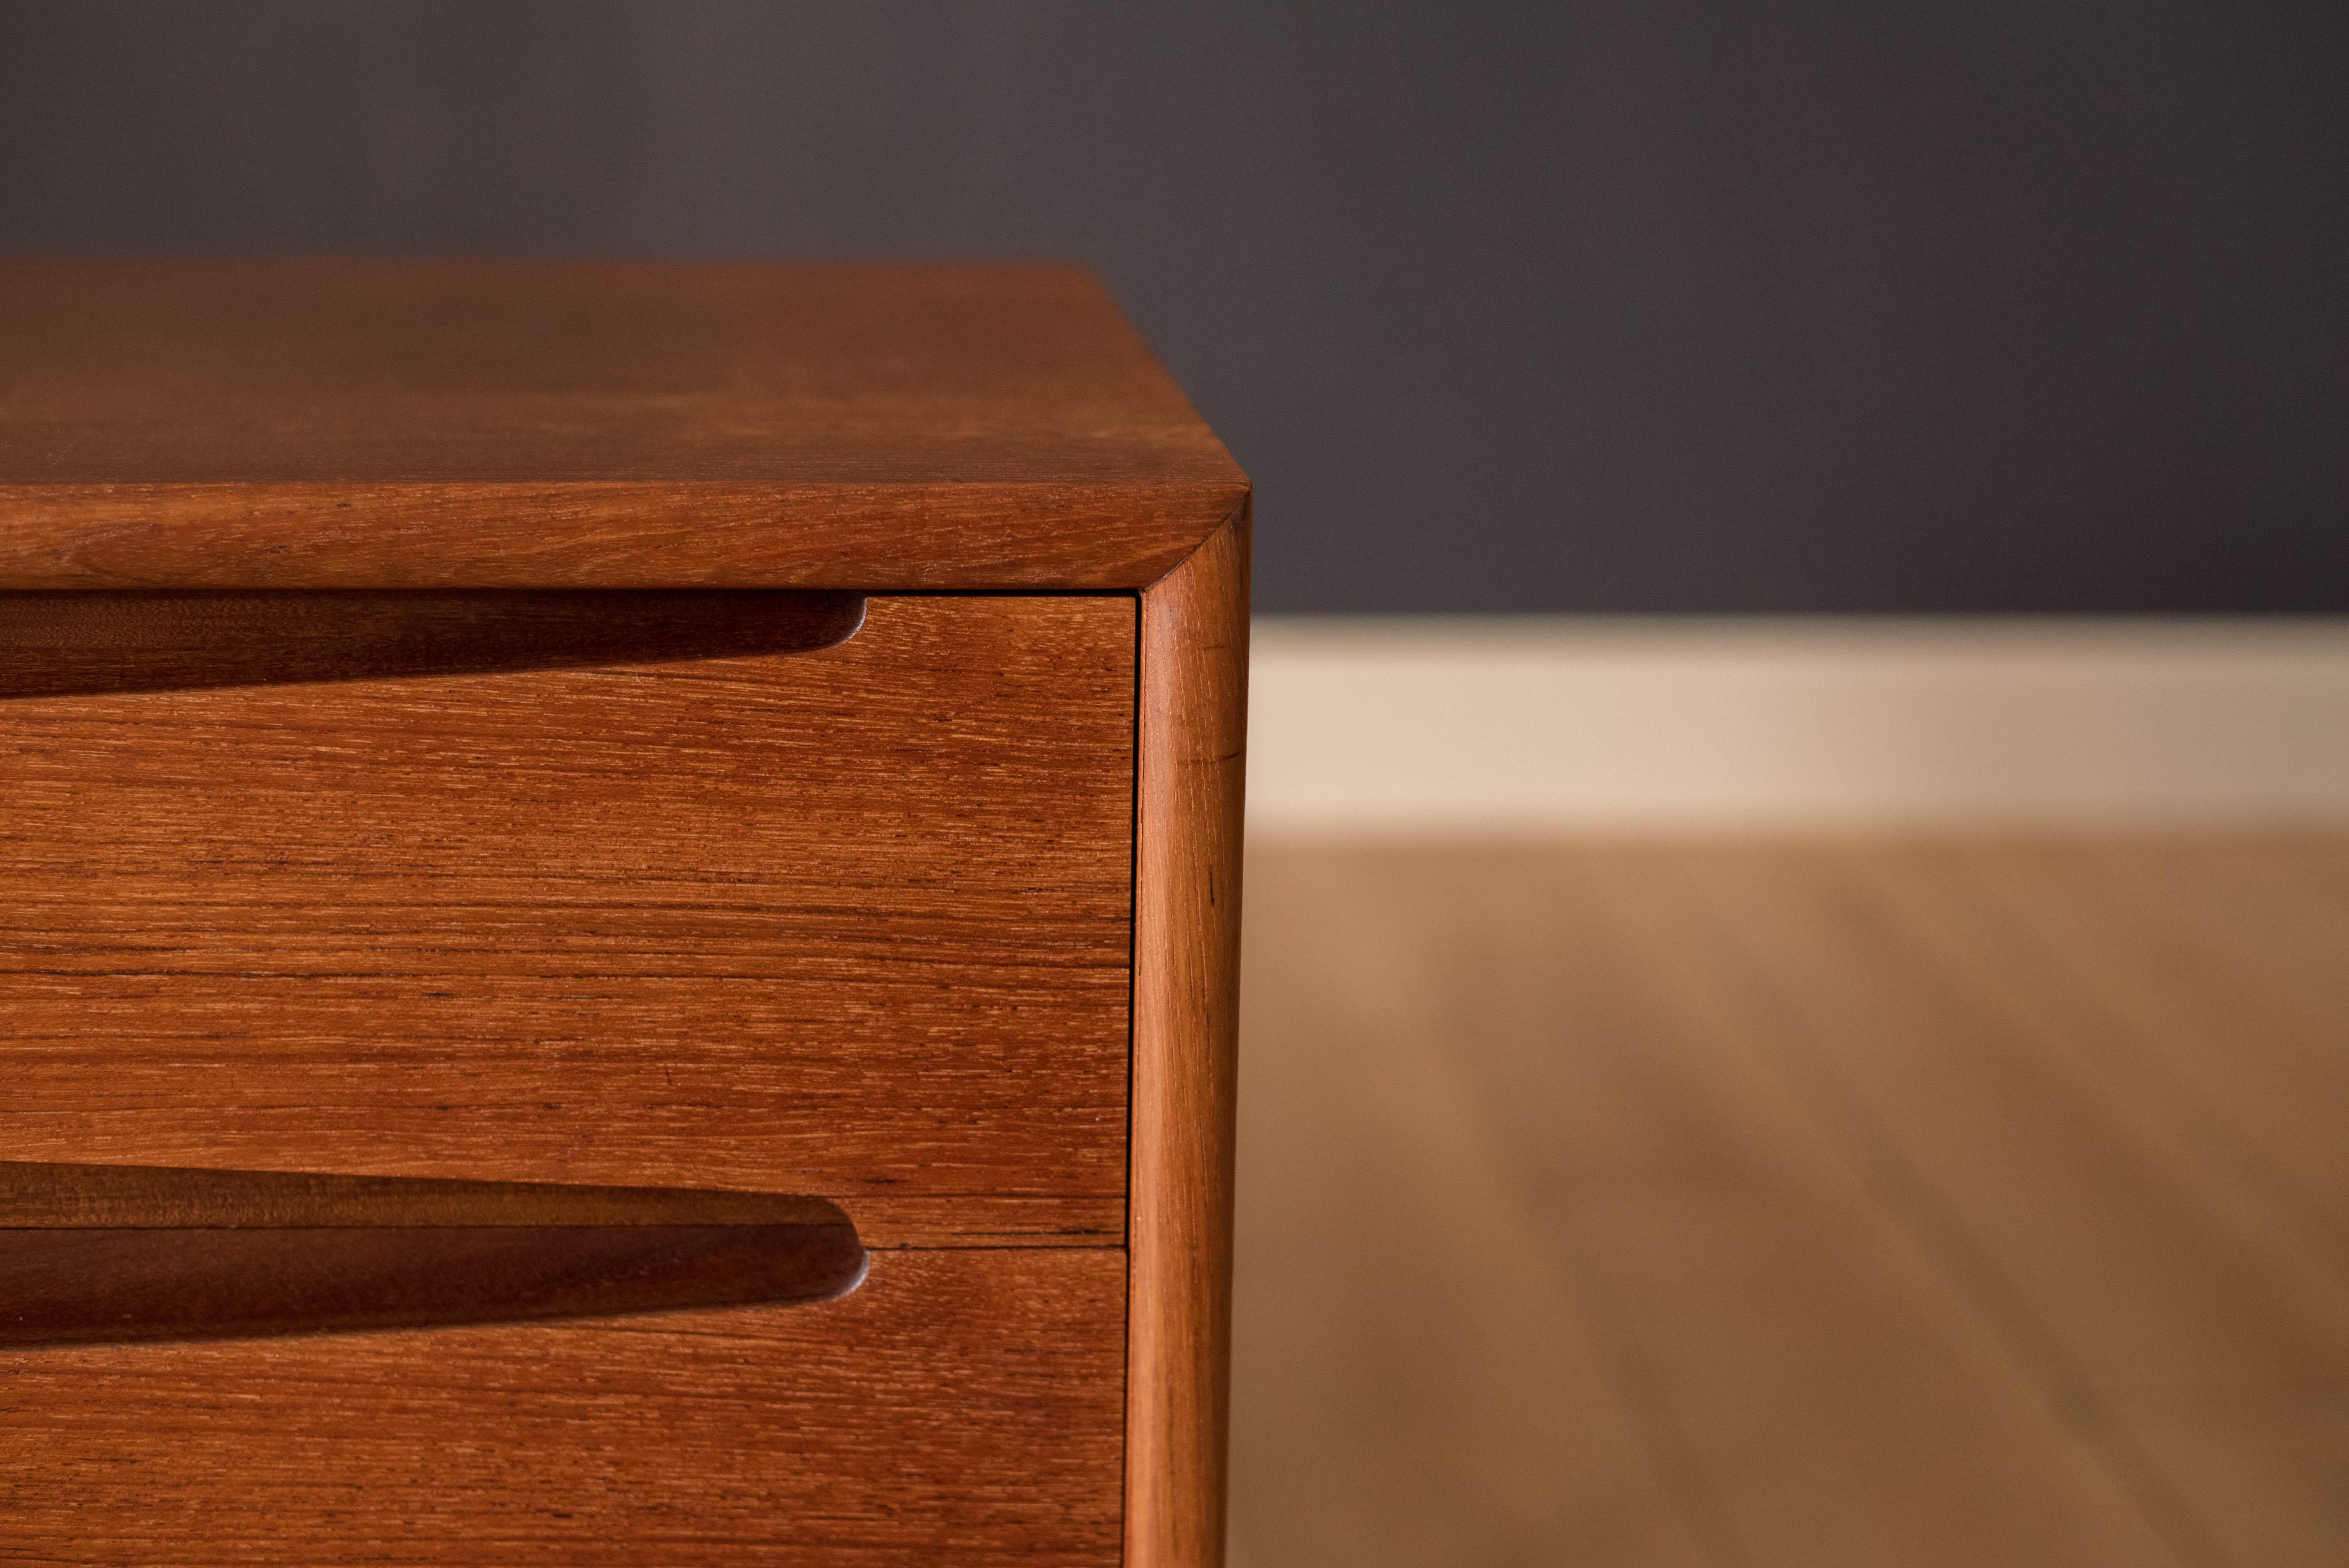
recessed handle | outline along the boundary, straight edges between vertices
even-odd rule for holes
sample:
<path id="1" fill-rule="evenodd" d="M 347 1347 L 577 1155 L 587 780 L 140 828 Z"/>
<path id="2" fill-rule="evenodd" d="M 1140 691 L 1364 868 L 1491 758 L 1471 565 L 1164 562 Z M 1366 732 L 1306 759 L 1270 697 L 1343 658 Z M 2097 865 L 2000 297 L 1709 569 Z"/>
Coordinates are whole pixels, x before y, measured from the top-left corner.
<path id="1" fill-rule="evenodd" d="M 557 669 L 819 651 L 846 642 L 863 626 L 865 600 L 856 593 L 811 591 L 189 591 L 0 593 L 0 699 Z"/>
<path id="2" fill-rule="evenodd" d="M 813 1303 L 843 1296 L 863 1281 L 869 1258 L 846 1214 L 822 1199 L 772 1194 L 0 1162 L 0 1347 L 242 1337 L 585 1317 L 689 1308 Z"/>

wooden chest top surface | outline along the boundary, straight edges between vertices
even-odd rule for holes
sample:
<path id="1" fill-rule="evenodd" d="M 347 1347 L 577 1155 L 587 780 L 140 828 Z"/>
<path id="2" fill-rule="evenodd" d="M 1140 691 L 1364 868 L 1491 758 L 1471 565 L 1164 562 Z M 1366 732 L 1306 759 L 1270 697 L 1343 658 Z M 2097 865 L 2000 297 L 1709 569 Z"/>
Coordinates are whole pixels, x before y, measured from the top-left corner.
<path id="1" fill-rule="evenodd" d="M 1247 480 L 1088 273 L 1061 266 L 501 262 L 0 260 L 0 588 L 124 586 L 1140 588 L 1164 575 L 1234 511 Z"/>

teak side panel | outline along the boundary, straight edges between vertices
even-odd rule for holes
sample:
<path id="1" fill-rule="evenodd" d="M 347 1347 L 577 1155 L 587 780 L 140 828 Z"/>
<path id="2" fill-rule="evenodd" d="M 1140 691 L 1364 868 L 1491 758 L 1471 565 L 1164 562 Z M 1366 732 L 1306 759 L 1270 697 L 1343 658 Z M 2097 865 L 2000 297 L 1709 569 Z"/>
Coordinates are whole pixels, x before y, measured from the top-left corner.
<path id="1" fill-rule="evenodd" d="M 0 260 L 0 588 L 685 587 L 1133 591 L 1156 580 L 1196 546 L 1246 493 L 1246 480 L 1090 274 L 1057 266 L 465 261 Z"/>
<path id="2" fill-rule="evenodd" d="M 0 701 L 0 1159 L 769 1190 L 837 1197 L 890 1246 L 889 1208 L 948 1194 L 1117 1197 L 1124 1192 L 1135 605 L 1130 597 L 874 598 L 860 634 L 826 652 L 629 667 Z M 1021 1221 L 916 1208 L 905 1222 L 1006 1240 Z M 1031 1219 L 1064 1230 L 1073 1218 L 1047 1205 Z"/>
<path id="3" fill-rule="evenodd" d="M 1199 552 L 1143 598 L 1135 944 L 1125 1542 L 1129 1568 L 1216 1568 L 1224 1552 L 1248 598 L 1249 517 L 1245 506 Z"/>
<path id="4" fill-rule="evenodd" d="M 826 1305 L 692 1312 L 585 1324 L 502 1326 L 289 1340 L 0 1351 L 0 1557 L 130 1565 L 381 1563 L 425 1568 L 544 1561 L 627 1568 L 755 1563 L 857 1565 L 905 1563 L 1108 1564 L 1118 1561 L 1123 1256 L 1116 1252 L 1006 1252 L 880 1254 L 862 1288 Z"/>

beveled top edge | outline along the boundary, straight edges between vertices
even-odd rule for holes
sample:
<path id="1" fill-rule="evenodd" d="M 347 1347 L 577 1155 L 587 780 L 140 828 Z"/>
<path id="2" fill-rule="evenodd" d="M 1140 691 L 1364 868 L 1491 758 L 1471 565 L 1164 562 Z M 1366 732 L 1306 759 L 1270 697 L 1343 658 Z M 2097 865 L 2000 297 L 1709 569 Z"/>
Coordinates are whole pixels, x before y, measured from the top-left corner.
<path id="1" fill-rule="evenodd" d="M 1247 494 L 1247 481 L 1089 273 L 1065 265 L 639 262 L 69 261 L 0 259 L 0 588 L 500 586 L 1131 589 L 1154 581 L 1207 537 Z"/>

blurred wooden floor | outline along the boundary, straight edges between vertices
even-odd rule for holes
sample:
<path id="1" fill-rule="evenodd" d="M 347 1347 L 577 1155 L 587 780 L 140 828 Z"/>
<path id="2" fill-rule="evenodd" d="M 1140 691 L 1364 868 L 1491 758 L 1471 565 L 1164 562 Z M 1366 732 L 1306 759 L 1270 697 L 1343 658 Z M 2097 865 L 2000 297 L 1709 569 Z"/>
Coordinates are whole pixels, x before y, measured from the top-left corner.
<path id="1" fill-rule="evenodd" d="M 1248 868 L 1233 1497 L 1235 1568 L 1670 1564 L 1803 1568 L 2158 1564 L 2332 1568 L 2349 1563 L 2349 838 L 1899 846 L 1265 851 Z"/>

